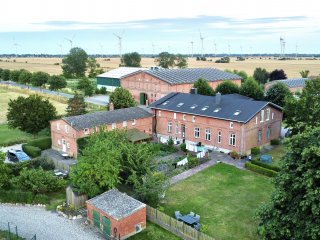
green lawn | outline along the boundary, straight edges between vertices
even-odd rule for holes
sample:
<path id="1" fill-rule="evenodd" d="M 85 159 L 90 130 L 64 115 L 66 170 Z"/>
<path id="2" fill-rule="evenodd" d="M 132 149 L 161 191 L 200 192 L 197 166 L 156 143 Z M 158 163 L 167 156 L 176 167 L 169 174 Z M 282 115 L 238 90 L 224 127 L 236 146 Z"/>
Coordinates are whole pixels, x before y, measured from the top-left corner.
<path id="1" fill-rule="evenodd" d="M 29 134 L 23 132 L 17 129 L 9 129 L 7 125 L 5 124 L 0 124 L 0 146 L 5 146 L 17 143 L 21 143 L 26 142 L 34 138 L 33 137 L 33 136 Z"/>
<path id="2" fill-rule="evenodd" d="M 141 232 L 129 238 L 131 240 L 179 240 L 182 239 L 169 232 L 157 225 L 150 222 L 147 222 L 147 228 Z"/>
<path id="3" fill-rule="evenodd" d="M 273 187 L 270 178 L 247 171 L 238 169 L 232 166 L 220 164 L 209 168 L 185 180 L 170 187 L 166 194 L 165 201 L 160 205 L 164 207 L 164 212 L 173 217 L 175 211 L 179 210 L 183 215 L 193 211 L 201 216 L 200 223 L 206 225 L 208 229 L 207 234 L 219 240 L 259 239 L 256 234 L 257 222 L 254 218 L 257 208 L 263 203 L 269 200 Z"/>
<path id="4" fill-rule="evenodd" d="M 8 236 L 9 238 L 9 233 L 8 231 L 4 231 L 0 230 L 0 240 L 4 240 L 9 239 Z M 10 236 L 10 240 L 22 240 L 26 238 L 17 237 L 14 233 L 11 233 Z M 10 229 L 14 232 L 16 230 L 12 229 Z"/>

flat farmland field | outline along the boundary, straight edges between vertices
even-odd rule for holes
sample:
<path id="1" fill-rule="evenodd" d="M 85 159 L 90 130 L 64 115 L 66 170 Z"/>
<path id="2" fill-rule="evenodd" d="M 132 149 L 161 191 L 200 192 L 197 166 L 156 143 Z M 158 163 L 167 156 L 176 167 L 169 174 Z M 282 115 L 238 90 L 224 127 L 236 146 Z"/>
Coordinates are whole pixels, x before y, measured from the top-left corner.
<path id="1" fill-rule="evenodd" d="M 250 75 L 252 75 L 255 68 L 260 67 L 265 68 L 269 71 L 276 69 L 284 69 L 290 79 L 291 78 L 300 77 L 299 72 L 303 70 L 309 70 L 311 75 L 315 76 L 320 74 L 320 60 L 289 60 L 283 61 L 265 58 L 261 59 L 257 58 L 253 59 L 247 59 L 244 61 L 236 61 L 236 58 L 231 58 L 231 63 L 215 63 L 216 58 L 207 58 L 213 61 L 198 61 L 194 58 L 188 58 L 188 67 L 193 68 L 197 67 L 202 68 L 211 67 L 221 69 L 221 70 L 230 69 L 244 70 Z M 62 74 L 61 64 L 62 58 L 14 58 L 8 59 L 2 58 L 0 64 L 0 68 L 7 69 L 26 69 L 32 72 L 39 71 L 43 71 L 52 74 Z M 120 58 L 97 58 L 98 62 L 105 71 L 117 68 L 120 63 Z M 154 58 L 143 58 L 141 62 L 142 66 L 147 68 L 156 65 L 154 62 Z"/>

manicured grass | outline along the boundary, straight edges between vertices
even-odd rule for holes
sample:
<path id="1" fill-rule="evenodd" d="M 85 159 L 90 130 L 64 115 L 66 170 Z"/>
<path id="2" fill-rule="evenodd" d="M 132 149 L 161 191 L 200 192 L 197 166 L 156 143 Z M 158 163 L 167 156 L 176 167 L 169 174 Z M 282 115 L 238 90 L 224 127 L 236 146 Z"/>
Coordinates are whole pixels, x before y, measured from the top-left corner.
<path id="1" fill-rule="evenodd" d="M 273 187 L 270 178 L 253 173 L 245 170 L 241 170 L 229 165 L 222 164 L 218 164 L 192 176 L 170 187 L 166 193 L 166 197 L 163 203 L 160 205 L 164 207 L 164 212 L 173 217 L 175 211 L 179 210 L 182 214 L 186 214 L 192 211 L 201 216 L 200 223 L 206 225 L 208 229 L 207 234 L 218 240 L 259 239 L 256 234 L 257 222 L 254 218 L 256 211 L 261 204 L 269 200 Z"/>
<path id="2" fill-rule="evenodd" d="M 141 232 L 129 238 L 131 240 L 174 240 L 179 240 L 182 239 L 169 232 L 157 225 L 150 222 L 147 222 L 147 228 Z"/>
<path id="3" fill-rule="evenodd" d="M 285 152 L 285 146 L 283 144 L 279 144 L 281 145 L 276 146 L 271 150 L 266 154 L 268 154 L 272 156 L 272 158 L 273 164 L 279 166 L 281 158 Z"/>

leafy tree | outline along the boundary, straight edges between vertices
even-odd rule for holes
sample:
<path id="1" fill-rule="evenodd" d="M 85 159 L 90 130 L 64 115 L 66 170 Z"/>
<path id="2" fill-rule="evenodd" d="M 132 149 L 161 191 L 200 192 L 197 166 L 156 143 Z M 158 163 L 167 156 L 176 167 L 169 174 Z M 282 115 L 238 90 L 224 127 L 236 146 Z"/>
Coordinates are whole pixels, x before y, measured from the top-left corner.
<path id="1" fill-rule="evenodd" d="M 12 176 L 11 175 L 11 170 L 8 166 L 8 165 L 4 163 L 5 157 L 5 153 L 1 152 L 0 153 L 0 185 L 0 189 L 1 189 L 5 188 L 9 186 L 10 180 Z"/>
<path id="2" fill-rule="evenodd" d="M 23 190 L 26 190 L 31 191 L 35 193 L 44 193 L 53 192 L 58 190 L 64 187 L 66 184 L 64 180 L 55 176 L 49 171 L 44 171 L 41 167 L 37 169 L 24 169 L 20 172 L 20 176 L 15 178 L 14 180 L 14 184 L 19 188 Z"/>
<path id="3" fill-rule="evenodd" d="M 94 91 L 94 88 L 91 83 L 89 79 L 85 77 L 83 77 L 83 78 L 79 80 L 77 87 L 78 89 L 83 91 L 85 96 L 92 96 Z"/>
<path id="4" fill-rule="evenodd" d="M 209 84 L 208 81 L 202 78 L 200 78 L 194 83 L 193 87 L 196 88 L 197 88 L 197 93 L 203 95 L 213 96 L 215 93 L 213 89 Z"/>
<path id="5" fill-rule="evenodd" d="M 111 101 L 114 105 L 114 109 L 118 109 L 132 107 L 136 106 L 136 102 L 134 98 L 130 92 L 128 90 L 121 87 L 117 88 L 116 88 L 114 92 L 110 94 L 110 103 Z"/>
<path id="6" fill-rule="evenodd" d="M 31 134 L 35 134 L 39 133 L 43 129 L 49 127 L 49 121 L 56 118 L 56 110 L 54 106 L 50 103 L 48 99 L 44 99 L 38 95 L 31 95 L 27 98 L 20 96 L 14 100 L 10 100 L 8 104 L 8 109 L 7 118 L 9 127 L 13 128 L 17 128 L 23 131 Z"/>
<path id="7" fill-rule="evenodd" d="M 81 115 L 87 113 L 86 108 L 85 101 L 83 96 L 76 93 L 73 98 L 68 99 L 68 105 L 66 110 L 67 114 L 67 116 L 72 116 Z"/>
<path id="8" fill-rule="evenodd" d="M 222 94 L 222 95 L 235 93 L 239 93 L 239 89 L 238 85 L 233 82 L 228 80 L 229 81 L 224 81 L 217 86 L 215 90 L 215 92 L 218 92 Z"/>
<path id="9" fill-rule="evenodd" d="M 264 68 L 256 68 L 254 71 L 253 77 L 259 82 L 257 83 L 264 84 L 268 81 L 270 73 Z"/>
<path id="10" fill-rule="evenodd" d="M 241 82 L 243 82 L 248 78 L 248 74 L 244 71 L 243 70 L 239 71 L 235 69 L 234 70 L 226 69 L 223 71 L 238 75 L 241 77 Z"/>
<path id="11" fill-rule="evenodd" d="M 181 69 L 182 68 L 186 68 L 188 67 L 187 58 L 184 56 L 180 54 L 179 53 L 176 57 L 175 64 L 177 67 Z"/>
<path id="12" fill-rule="evenodd" d="M 230 62 L 230 58 L 228 57 L 222 57 L 222 58 L 215 61 L 215 63 L 229 63 Z"/>
<path id="13" fill-rule="evenodd" d="M 314 80 L 310 80 L 306 81 L 306 85 L 301 94 L 299 98 L 288 98 L 285 103 L 284 110 L 286 117 L 286 122 L 288 127 L 292 130 L 292 134 L 302 133 L 308 127 L 315 127 L 320 126 L 320 94 L 319 96 L 320 88 L 320 77 Z"/>
<path id="14" fill-rule="evenodd" d="M 310 72 L 309 70 L 302 70 L 300 73 L 301 77 L 304 78 L 308 78 L 308 76 Z"/>
<path id="15" fill-rule="evenodd" d="M 285 73 L 283 69 L 275 69 L 275 70 L 271 72 L 269 77 L 270 79 L 270 81 L 278 80 L 287 79 L 287 75 Z"/>
<path id="16" fill-rule="evenodd" d="M 121 160 L 122 155 L 121 150 L 118 146 L 120 144 L 124 141 L 121 131 L 109 131 L 111 132 L 100 131 L 96 134 L 89 136 L 85 147 L 82 151 L 78 161 L 77 165 L 73 167 L 70 174 L 72 183 L 79 192 L 88 194 L 91 197 L 109 189 L 113 188 L 120 182 Z"/>
<path id="17" fill-rule="evenodd" d="M 280 82 L 278 82 L 274 84 L 267 90 L 266 95 L 266 100 L 283 107 L 285 103 L 285 98 L 287 97 L 291 97 L 292 95 L 292 94 L 287 86 Z"/>
<path id="18" fill-rule="evenodd" d="M 19 76 L 21 72 L 18 70 L 14 70 L 10 72 L 10 79 L 15 82 L 18 82 L 19 80 Z"/>
<path id="19" fill-rule="evenodd" d="M 260 100 L 264 99 L 264 93 L 263 89 L 254 78 L 250 77 L 241 85 L 239 93 L 242 95 L 252 98 L 256 100 Z"/>
<path id="20" fill-rule="evenodd" d="M 166 68 L 173 67 L 175 64 L 175 55 L 173 54 L 171 54 L 167 52 L 161 52 L 159 55 L 159 57 L 155 59 L 155 63 L 164 68 Z"/>
<path id="21" fill-rule="evenodd" d="M 2 74 L 1 76 L 2 80 L 6 81 L 10 80 L 10 70 L 8 69 L 3 69 Z"/>
<path id="22" fill-rule="evenodd" d="M 49 86 L 50 84 L 49 89 L 52 90 L 56 90 L 61 89 L 67 87 L 67 83 L 66 79 L 62 76 L 57 75 L 54 75 L 50 76 L 50 77 L 48 81 Z"/>
<path id="23" fill-rule="evenodd" d="M 4 69 L 0 68 L 0 78 L 2 78 L 2 74 L 3 70 Z"/>
<path id="24" fill-rule="evenodd" d="M 50 77 L 50 75 L 49 74 L 44 72 L 39 71 L 37 72 L 36 72 L 32 74 L 31 83 L 33 86 L 37 86 L 41 87 L 47 83 Z"/>
<path id="25" fill-rule="evenodd" d="M 98 63 L 97 62 L 95 58 L 93 58 L 89 57 L 87 61 L 87 67 L 89 68 L 89 72 L 88 77 L 91 78 L 95 78 L 98 74 L 103 73 L 103 69 L 100 68 L 100 64 Z"/>
<path id="26" fill-rule="evenodd" d="M 282 167 L 274 181 L 275 190 L 271 197 L 271 202 L 261 208 L 259 212 L 260 222 L 258 228 L 259 238 L 265 240 L 276 239 L 320 239 L 320 190 L 319 172 L 320 154 L 320 128 L 318 127 L 313 129 L 311 128 L 292 137 L 287 143 L 287 149 L 286 154 L 281 158 Z"/>
<path id="27" fill-rule="evenodd" d="M 20 72 L 19 78 L 18 82 L 19 80 L 19 83 L 23 84 L 27 84 L 31 82 L 32 74 L 32 73 L 27 70 L 22 69 Z"/>
<path id="28" fill-rule="evenodd" d="M 141 67 L 141 57 L 139 53 L 137 52 L 133 52 L 131 53 L 127 53 L 123 55 L 121 59 L 121 63 L 123 66 L 130 67 Z"/>
<path id="29" fill-rule="evenodd" d="M 84 77 L 86 72 L 88 56 L 86 52 L 82 49 L 77 47 L 71 49 L 69 53 L 62 61 L 62 65 L 63 75 L 67 78 L 75 78 Z"/>

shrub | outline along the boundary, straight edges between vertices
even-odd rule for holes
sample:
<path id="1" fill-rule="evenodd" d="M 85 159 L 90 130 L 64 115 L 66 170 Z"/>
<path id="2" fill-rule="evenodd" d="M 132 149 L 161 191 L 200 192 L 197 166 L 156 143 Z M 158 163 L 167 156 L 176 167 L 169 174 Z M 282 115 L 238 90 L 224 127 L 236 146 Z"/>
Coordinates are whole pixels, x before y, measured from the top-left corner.
<path id="1" fill-rule="evenodd" d="M 41 149 L 38 147 L 32 146 L 28 144 L 23 144 L 22 146 L 22 150 L 28 155 L 33 158 L 37 157 L 41 155 Z"/>
<path id="2" fill-rule="evenodd" d="M 187 160 L 188 158 L 188 164 L 189 168 L 192 168 L 198 166 L 200 163 L 199 159 L 191 155 L 188 155 Z"/>
<path id="3" fill-rule="evenodd" d="M 279 145 L 280 144 L 280 140 L 278 139 L 272 139 L 270 142 L 271 145 Z"/>
<path id="4" fill-rule="evenodd" d="M 54 170 L 55 168 L 55 166 L 52 160 L 47 158 L 48 157 L 38 157 L 40 158 L 33 159 L 32 162 L 33 167 L 36 168 L 40 167 L 44 170 Z"/>
<path id="5" fill-rule="evenodd" d="M 7 191 L 3 190 L 0 190 L 0 202 L 7 203 L 19 203 L 32 204 L 33 202 L 34 196 L 32 192 L 26 191 L 20 191 L 11 190 Z"/>
<path id="6" fill-rule="evenodd" d="M 50 201 L 49 197 L 46 195 L 42 194 L 39 194 L 35 195 L 35 196 L 33 200 L 33 203 L 36 204 L 48 204 Z"/>
<path id="7" fill-rule="evenodd" d="M 101 87 L 100 90 L 100 94 L 106 94 L 107 92 L 106 87 Z"/>
<path id="8" fill-rule="evenodd" d="M 255 165 L 257 165 L 261 167 L 265 168 L 278 172 L 280 171 L 280 167 L 273 165 L 269 164 L 256 160 L 252 160 L 251 163 Z"/>
<path id="9" fill-rule="evenodd" d="M 45 150 L 51 148 L 51 137 L 45 137 L 47 138 L 42 138 L 34 140 L 28 142 L 28 146 L 29 145 L 40 148 L 41 150 Z"/>
<path id="10" fill-rule="evenodd" d="M 186 146 L 185 142 L 184 144 L 183 142 L 180 146 L 180 149 L 184 152 L 186 152 L 187 151 Z"/>
<path id="11" fill-rule="evenodd" d="M 167 143 L 169 145 L 167 146 L 173 147 L 174 143 L 173 139 L 170 137 Z"/>
<path id="12" fill-rule="evenodd" d="M 249 162 L 246 162 L 245 165 L 246 168 L 250 170 L 267 176 L 272 177 L 276 176 L 277 174 L 277 172 L 260 166 L 253 164 Z"/>
<path id="13" fill-rule="evenodd" d="M 240 154 L 233 150 L 233 151 L 230 152 L 230 156 L 235 159 L 240 159 Z"/>
<path id="14" fill-rule="evenodd" d="M 255 155 L 260 154 L 260 148 L 258 147 L 254 147 L 252 148 L 251 149 L 251 154 Z"/>
<path id="15" fill-rule="evenodd" d="M 20 171 L 25 168 L 31 168 L 32 166 L 32 161 L 26 161 L 22 162 L 18 162 L 15 164 L 8 164 L 9 168 L 10 166 L 11 172 L 14 176 L 18 176 L 20 175 Z"/>

